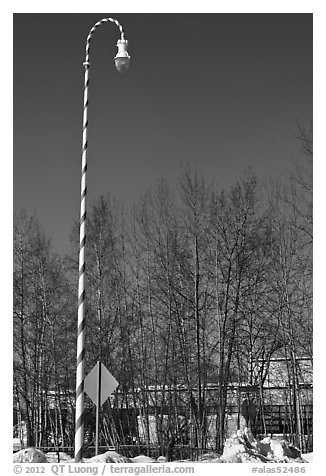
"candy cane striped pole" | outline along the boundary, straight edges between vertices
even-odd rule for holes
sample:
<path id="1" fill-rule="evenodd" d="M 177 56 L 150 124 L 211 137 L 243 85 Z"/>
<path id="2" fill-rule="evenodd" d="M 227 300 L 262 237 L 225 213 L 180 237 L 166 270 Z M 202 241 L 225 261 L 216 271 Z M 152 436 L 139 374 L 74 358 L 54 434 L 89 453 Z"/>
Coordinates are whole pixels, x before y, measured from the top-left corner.
<path id="1" fill-rule="evenodd" d="M 83 456 L 84 422 L 84 368 L 85 346 L 85 254 L 86 232 L 85 228 L 86 214 L 86 182 L 87 160 L 87 155 L 88 107 L 89 73 L 90 62 L 89 64 L 90 42 L 94 31 L 102 24 L 108 22 L 114 23 L 120 30 L 121 37 L 117 45 L 119 49 L 116 59 L 120 59 L 122 63 L 130 58 L 126 50 L 127 40 L 125 40 L 123 29 L 119 22 L 112 18 L 104 18 L 95 24 L 91 29 L 88 35 L 86 45 L 86 58 L 83 64 L 85 68 L 84 93 L 83 127 L 82 148 L 81 198 L 80 213 L 80 241 L 79 264 L 78 308 L 77 364 L 76 377 L 76 402 L 75 425 L 75 463 L 82 462 Z"/>

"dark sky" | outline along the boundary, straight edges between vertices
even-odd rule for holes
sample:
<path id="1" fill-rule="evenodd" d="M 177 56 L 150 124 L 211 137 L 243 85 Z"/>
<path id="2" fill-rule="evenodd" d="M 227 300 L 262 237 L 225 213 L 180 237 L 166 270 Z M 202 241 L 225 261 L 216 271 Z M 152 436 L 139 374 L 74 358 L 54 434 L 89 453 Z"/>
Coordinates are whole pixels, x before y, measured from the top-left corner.
<path id="1" fill-rule="evenodd" d="M 190 161 L 210 181 L 213 177 L 221 187 L 229 187 L 249 165 L 260 175 L 277 175 L 290 168 L 292 160 L 300 155 L 298 142 L 295 138 L 298 123 L 308 127 L 312 118 L 312 14 L 220 14 L 216 13 L 198 14 L 118 14 L 96 13 L 64 14 L 17 14 L 13 16 L 14 31 L 13 69 L 14 77 L 14 211 L 18 212 L 23 208 L 37 216 L 48 234 L 52 236 L 55 249 L 61 253 L 70 251 L 69 236 L 74 221 L 79 219 L 80 178 L 85 42 L 90 28 L 101 18 L 112 16 L 122 23 L 129 43 L 132 60 L 129 72 L 123 76 L 115 70 L 113 59 L 120 31 L 110 22 L 99 27 L 92 38 L 89 100 L 88 203 L 107 192 L 128 205 L 163 176 L 174 182 L 181 169 L 181 162 Z"/>

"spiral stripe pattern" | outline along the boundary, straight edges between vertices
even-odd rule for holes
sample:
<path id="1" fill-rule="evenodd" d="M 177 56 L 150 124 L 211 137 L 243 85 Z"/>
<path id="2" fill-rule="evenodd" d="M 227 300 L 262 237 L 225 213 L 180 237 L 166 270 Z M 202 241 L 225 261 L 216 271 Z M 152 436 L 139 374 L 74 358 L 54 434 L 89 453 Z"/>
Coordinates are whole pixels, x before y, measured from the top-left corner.
<path id="1" fill-rule="evenodd" d="M 88 35 L 86 43 L 86 55 L 84 65 L 85 69 L 84 92 L 83 126 L 82 149 L 81 197 L 80 212 L 80 240 L 79 263 L 78 305 L 77 351 L 76 390 L 75 436 L 75 463 L 82 462 L 83 456 L 84 422 L 84 368 L 85 346 L 85 274 L 86 267 L 85 264 L 85 255 L 86 233 L 85 227 L 86 217 L 86 194 L 87 190 L 86 183 L 87 159 L 87 151 L 88 143 L 87 139 L 88 123 L 88 113 L 89 67 L 90 43 L 93 34 L 98 27 L 104 23 L 108 22 L 112 22 L 119 28 L 122 41 L 124 37 L 123 29 L 119 22 L 112 18 L 104 18 L 95 24 L 91 29 Z"/>

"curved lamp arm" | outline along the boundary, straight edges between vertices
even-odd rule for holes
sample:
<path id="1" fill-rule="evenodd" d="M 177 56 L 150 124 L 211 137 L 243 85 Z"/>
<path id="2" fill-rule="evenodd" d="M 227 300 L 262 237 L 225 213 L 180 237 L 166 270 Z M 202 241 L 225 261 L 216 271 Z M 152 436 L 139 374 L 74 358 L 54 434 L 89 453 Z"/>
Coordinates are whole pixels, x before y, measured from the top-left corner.
<path id="1" fill-rule="evenodd" d="M 115 19 L 108 17 L 110 18 L 105 18 L 97 22 L 91 29 L 88 35 L 86 43 L 86 55 L 84 65 L 87 69 L 90 65 L 89 61 L 90 45 L 91 39 L 93 34 L 98 27 L 104 23 L 109 22 L 116 24 L 120 31 L 121 37 L 117 42 L 118 52 L 115 58 L 116 67 L 119 72 L 123 72 L 127 70 L 129 66 L 130 57 L 127 51 L 128 41 L 125 37 L 122 25 Z"/>

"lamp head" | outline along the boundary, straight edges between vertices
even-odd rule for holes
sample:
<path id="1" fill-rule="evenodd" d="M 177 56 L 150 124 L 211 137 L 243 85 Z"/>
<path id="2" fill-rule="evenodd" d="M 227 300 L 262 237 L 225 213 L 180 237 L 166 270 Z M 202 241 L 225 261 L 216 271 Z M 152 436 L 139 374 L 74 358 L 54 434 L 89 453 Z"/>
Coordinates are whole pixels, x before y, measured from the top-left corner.
<path id="1" fill-rule="evenodd" d="M 115 57 L 115 63 L 117 70 L 121 73 L 122 73 L 128 70 L 130 61 L 130 57 L 127 51 L 128 42 L 126 39 L 122 38 L 117 42 L 118 51 L 116 56 Z"/>

